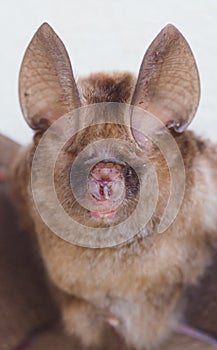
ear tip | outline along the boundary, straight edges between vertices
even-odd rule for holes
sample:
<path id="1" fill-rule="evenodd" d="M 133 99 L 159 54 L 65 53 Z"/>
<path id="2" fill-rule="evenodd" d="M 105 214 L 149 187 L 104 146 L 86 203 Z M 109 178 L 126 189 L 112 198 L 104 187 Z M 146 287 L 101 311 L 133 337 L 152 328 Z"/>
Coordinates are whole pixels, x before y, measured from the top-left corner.
<path id="1" fill-rule="evenodd" d="M 37 32 L 45 33 L 54 32 L 54 31 L 50 24 L 46 22 L 43 22 L 39 28 L 38 28 Z"/>
<path id="2" fill-rule="evenodd" d="M 175 25 L 171 23 L 169 23 L 164 27 L 167 28 L 177 29 Z"/>
<path id="3" fill-rule="evenodd" d="M 171 33 L 180 33 L 180 32 L 176 26 L 174 24 L 168 23 L 163 29 L 163 31 Z"/>

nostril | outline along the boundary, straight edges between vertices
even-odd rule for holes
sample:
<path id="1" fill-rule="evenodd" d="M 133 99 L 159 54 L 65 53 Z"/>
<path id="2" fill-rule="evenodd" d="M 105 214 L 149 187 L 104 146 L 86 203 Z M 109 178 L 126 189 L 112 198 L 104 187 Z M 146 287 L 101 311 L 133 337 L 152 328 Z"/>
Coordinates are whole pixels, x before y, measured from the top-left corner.
<path id="1" fill-rule="evenodd" d="M 101 196 L 105 198 L 105 199 L 109 199 L 111 197 L 112 193 L 112 183 L 104 182 L 103 181 L 100 185 L 100 192 Z"/>
<path id="2" fill-rule="evenodd" d="M 91 196 L 100 201 L 106 201 L 110 200 L 111 201 L 115 201 L 119 200 L 123 197 L 125 192 L 125 188 L 124 181 L 106 181 L 100 180 L 102 181 L 97 181 L 93 178 L 89 178 L 88 185 L 88 191 Z"/>
<path id="3" fill-rule="evenodd" d="M 101 200 L 106 200 L 110 199 L 111 196 L 112 198 L 112 182 L 102 181 L 97 181 L 93 179 L 89 181 L 89 185 L 88 187 L 90 194 L 94 196 L 96 199 Z"/>
<path id="4" fill-rule="evenodd" d="M 100 183 L 99 189 L 100 195 L 103 196 L 104 196 L 104 186 L 101 184 Z"/>

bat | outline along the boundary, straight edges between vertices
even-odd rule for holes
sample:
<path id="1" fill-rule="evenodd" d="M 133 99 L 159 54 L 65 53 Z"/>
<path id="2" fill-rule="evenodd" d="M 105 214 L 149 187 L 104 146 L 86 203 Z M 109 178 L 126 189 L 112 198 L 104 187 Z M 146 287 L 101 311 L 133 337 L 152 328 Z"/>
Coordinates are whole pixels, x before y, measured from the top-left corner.
<path id="1" fill-rule="evenodd" d="M 193 132 L 186 130 L 195 115 L 199 103 L 200 93 L 199 73 L 191 49 L 182 34 L 172 25 L 167 25 L 152 42 L 144 56 L 137 79 L 130 73 L 95 73 L 75 81 L 67 52 L 61 40 L 49 25 L 44 23 L 35 34 L 26 51 L 21 67 L 19 81 L 19 93 L 22 112 L 28 124 L 35 132 L 32 143 L 26 148 L 18 147 L 14 152 L 8 172 L 9 182 L 15 200 L 19 205 L 19 215 L 26 230 L 34 233 L 47 274 L 61 312 L 65 331 L 80 340 L 84 347 L 106 348 L 105 341 L 119 337 L 123 346 L 134 349 L 170 348 L 179 350 L 183 345 L 183 340 L 190 350 L 195 343 L 198 348 L 205 349 L 216 347 L 217 324 L 213 304 L 216 308 L 216 285 L 213 276 L 216 269 L 216 195 L 217 147 L 209 141 L 204 140 Z M 192 335 L 196 339 L 193 345 L 189 339 Z M 179 333 L 174 342 L 174 332 Z"/>

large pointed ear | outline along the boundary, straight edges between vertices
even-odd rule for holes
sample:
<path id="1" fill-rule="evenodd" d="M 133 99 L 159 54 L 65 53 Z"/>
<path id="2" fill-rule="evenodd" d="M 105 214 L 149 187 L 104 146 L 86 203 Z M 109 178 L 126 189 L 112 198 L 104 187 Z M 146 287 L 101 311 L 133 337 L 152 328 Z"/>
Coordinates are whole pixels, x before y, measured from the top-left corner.
<path id="1" fill-rule="evenodd" d="M 181 132 L 186 128 L 193 118 L 198 106 L 200 95 L 200 85 L 198 72 L 195 60 L 191 50 L 185 39 L 179 31 L 172 25 L 167 25 L 158 35 L 151 44 L 146 53 L 142 62 L 131 104 L 141 107 L 148 111 L 160 120 L 165 126 L 174 128 L 177 132 Z M 136 121 L 132 120 L 132 123 L 137 130 L 141 130 L 141 125 L 142 121 Z"/>
<path id="2" fill-rule="evenodd" d="M 80 107 L 80 101 L 69 58 L 63 43 L 50 26 L 45 22 L 38 30 L 31 41 L 26 51 L 21 67 L 19 79 L 19 94 L 22 111 L 25 118 L 30 127 L 34 129 L 46 129 L 50 124 L 61 116 L 75 108 Z"/>

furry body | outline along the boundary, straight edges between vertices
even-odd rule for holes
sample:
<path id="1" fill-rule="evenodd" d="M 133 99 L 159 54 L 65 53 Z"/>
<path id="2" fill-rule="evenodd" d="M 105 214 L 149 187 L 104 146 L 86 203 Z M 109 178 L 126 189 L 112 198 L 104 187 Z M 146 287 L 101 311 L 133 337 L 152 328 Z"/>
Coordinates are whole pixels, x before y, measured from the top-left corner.
<path id="1" fill-rule="evenodd" d="M 17 155 L 13 166 L 11 179 L 17 198 L 21 201 L 24 215 L 32 219 L 44 262 L 62 308 L 63 317 L 67 331 L 80 336 L 85 344 L 101 344 L 104 332 L 111 327 L 124 338 L 128 345 L 140 349 L 156 347 L 169 336 L 174 325 L 182 315 L 182 301 L 188 286 L 197 284 L 211 260 L 211 247 L 215 239 L 217 219 L 215 214 L 217 191 L 215 176 L 217 169 L 217 148 L 208 141 L 204 141 L 191 132 L 186 131 L 181 134 L 173 134 L 183 156 L 186 174 L 186 189 L 183 204 L 176 219 L 166 232 L 161 235 L 156 233 L 157 213 L 149 229 L 148 236 L 143 236 L 142 232 L 131 241 L 120 246 L 102 249 L 89 249 L 71 245 L 54 235 L 44 224 L 36 211 L 31 193 L 30 180 L 32 158 L 42 133 L 36 133 L 35 142 Z M 108 75 L 103 74 L 92 75 L 78 82 L 81 99 L 86 104 L 98 102 L 122 102 L 129 103 L 134 87 L 135 78 L 129 73 Z M 159 154 L 154 153 L 152 157 L 159 172 L 159 183 L 163 183 L 159 198 L 159 213 L 167 198 L 164 194 L 168 185 L 168 171 Z M 104 138 L 109 137 L 112 131 L 114 137 L 130 138 L 127 130 L 121 130 L 115 124 L 112 129 L 96 130 L 91 139 L 90 134 L 82 135 L 84 144 L 97 139 L 97 134 Z M 66 151 L 64 162 L 72 162 Z M 68 183 L 62 177 L 60 183 Z M 73 145 L 74 150 L 81 144 Z"/>

